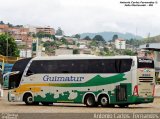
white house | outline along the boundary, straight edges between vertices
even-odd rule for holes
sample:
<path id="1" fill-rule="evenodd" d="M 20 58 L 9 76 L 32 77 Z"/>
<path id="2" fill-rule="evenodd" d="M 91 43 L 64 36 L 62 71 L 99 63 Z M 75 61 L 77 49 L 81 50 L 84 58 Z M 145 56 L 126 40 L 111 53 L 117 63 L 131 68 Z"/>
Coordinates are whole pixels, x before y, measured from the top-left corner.
<path id="1" fill-rule="evenodd" d="M 122 39 L 119 38 L 115 40 L 115 48 L 118 49 L 126 49 L 126 41 Z"/>

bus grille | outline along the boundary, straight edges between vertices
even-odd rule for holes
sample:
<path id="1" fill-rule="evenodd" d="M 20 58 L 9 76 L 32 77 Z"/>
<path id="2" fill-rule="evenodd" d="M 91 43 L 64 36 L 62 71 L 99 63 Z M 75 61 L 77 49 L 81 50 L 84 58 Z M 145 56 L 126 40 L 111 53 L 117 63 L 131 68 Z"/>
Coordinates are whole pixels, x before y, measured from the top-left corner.
<path id="1" fill-rule="evenodd" d="M 153 77 L 139 77 L 139 82 L 153 82 Z"/>

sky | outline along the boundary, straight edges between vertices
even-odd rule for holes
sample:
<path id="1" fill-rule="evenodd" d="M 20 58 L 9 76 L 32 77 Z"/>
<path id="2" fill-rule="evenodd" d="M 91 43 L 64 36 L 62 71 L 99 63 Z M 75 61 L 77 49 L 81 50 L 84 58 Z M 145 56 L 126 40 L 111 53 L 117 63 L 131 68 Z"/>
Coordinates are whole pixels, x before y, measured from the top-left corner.
<path id="1" fill-rule="evenodd" d="M 148 33 L 152 36 L 160 35 L 160 0 L 0 0 L 0 19 L 6 23 L 11 23 L 15 25 L 22 25 L 45 26 L 50 26 L 56 29 L 59 27 L 64 31 L 65 35 L 73 35 L 73 34 L 89 32 L 91 33 L 108 31 L 125 33 L 127 32 L 131 33 L 145 37 L 148 37 Z M 136 6 L 128 7 L 121 4 L 120 5 L 120 1 L 156 1 L 159 3 L 152 6 L 140 7 Z"/>

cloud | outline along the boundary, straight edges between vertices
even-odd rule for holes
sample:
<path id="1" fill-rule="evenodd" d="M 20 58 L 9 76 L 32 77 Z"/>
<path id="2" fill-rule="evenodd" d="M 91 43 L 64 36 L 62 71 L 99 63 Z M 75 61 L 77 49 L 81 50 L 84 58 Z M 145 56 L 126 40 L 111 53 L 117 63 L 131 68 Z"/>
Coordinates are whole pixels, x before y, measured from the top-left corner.
<path id="1" fill-rule="evenodd" d="M 9 22 L 15 24 L 22 24 L 26 25 L 27 24 L 34 25 L 43 26 L 47 25 L 56 28 L 61 27 L 65 32 L 65 33 L 70 35 L 78 33 L 89 32 L 114 31 L 117 32 L 130 32 L 135 34 L 136 28 L 138 35 L 146 36 L 150 31 L 151 35 L 160 35 L 160 15 L 159 13 L 160 5 L 158 4 L 153 7 L 124 7 L 121 3 L 120 5 L 120 0 L 1 0 L 0 9 L 0 20 L 4 20 L 4 22 Z"/>

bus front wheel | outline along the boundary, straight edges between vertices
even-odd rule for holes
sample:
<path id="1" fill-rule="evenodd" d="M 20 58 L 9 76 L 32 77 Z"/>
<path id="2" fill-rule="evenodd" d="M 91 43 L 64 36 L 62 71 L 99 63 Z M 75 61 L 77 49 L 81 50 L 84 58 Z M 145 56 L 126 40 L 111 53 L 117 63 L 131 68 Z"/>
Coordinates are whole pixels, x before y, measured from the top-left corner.
<path id="1" fill-rule="evenodd" d="M 84 102 L 87 107 L 92 107 L 96 106 L 96 104 L 95 97 L 92 95 L 87 95 L 85 98 Z"/>
<path id="2" fill-rule="evenodd" d="M 33 105 L 34 103 L 32 95 L 29 93 L 27 93 L 25 94 L 23 99 L 26 104 L 29 105 Z"/>

